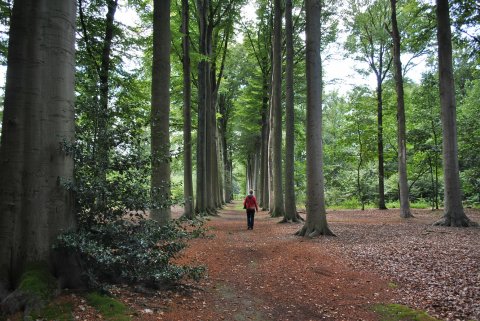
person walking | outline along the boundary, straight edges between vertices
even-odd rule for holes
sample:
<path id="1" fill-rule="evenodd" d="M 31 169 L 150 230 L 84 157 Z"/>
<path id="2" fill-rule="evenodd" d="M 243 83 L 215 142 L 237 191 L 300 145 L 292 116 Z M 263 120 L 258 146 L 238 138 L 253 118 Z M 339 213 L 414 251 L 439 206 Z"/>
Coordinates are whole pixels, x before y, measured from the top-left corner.
<path id="1" fill-rule="evenodd" d="M 244 209 L 246 209 L 247 219 L 247 224 L 248 230 L 253 230 L 254 222 L 254 218 L 255 212 L 258 212 L 258 207 L 256 199 L 254 195 L 253 196 L 253 192 L 252 188 L 249 192 L 249 195 L 247 195 L 244 201 Z"/>

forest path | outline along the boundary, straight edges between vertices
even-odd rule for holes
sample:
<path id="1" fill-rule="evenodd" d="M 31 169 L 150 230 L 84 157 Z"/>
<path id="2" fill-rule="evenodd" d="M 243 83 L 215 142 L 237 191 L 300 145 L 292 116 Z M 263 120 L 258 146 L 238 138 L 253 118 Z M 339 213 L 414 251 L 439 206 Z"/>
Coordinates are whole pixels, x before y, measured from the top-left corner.
<path id="1" fill-rule="evenodd" d="M 86 302 L 83 293 L 65 291 L 56 303 L 69 302 L 73 305 L 73 320 L 206 321 L 235 321 L 252 320 L 259 321 L 378 320 L 382 319 L 372 311 L 373 304 L 395 302 L 428 312 L 432 316 L 445 321 L 468 320 L 480 320 L 480 228 L 464 229 L 432 226 L 442 216 L 442 211 L 413 210 L 415 218 L 406 220 L 399 217 L 399 209 L 381 210 L 341 210 L 328 212 L 328 223 L 337 236 L 309 239 L 293 236 L 302 224 L 278 224 L 280 218 L 270 218 L 267 212 L 256 213 L 254 230 L 247 230 L 246 215 L 240 202 L 234 202 L 219 212 L 219 216 L 210 217 L 206 224 L 210 237 L 193 239 L 177 263 L 207 266 L 208 274 L 197 283 L 191 281 L 172 289 L 149 290 L 138 286 L 117 285 L 112 290 L 112 295 L 129 307 L 128 318 L 114 319 L 103 316 Z M 467 215 L 476 222 L 480 222 L 480 210 L 466 209 Z M 182 208 L 172 208 L 173 216 L 178 217 L 182 212 Z M 21 320 L 20 316 L 9 320 Z"/>
<path id="2" fill-rule="evenodd" d="M 310 320 L 377 320 L 378 316 L 371 310 L 374 303 L 387 302 L 393 295 L 389 289 L 388 282 L 377 275 L 363 271 L 356 271 L 340 257 L 331 253 L 325 238 L 310 240 L 293 236 L 294 232 L 302 226 L 298 224 L 278 224 L 279 218 L 270 218 L 267 211 L 256 213 L 254 230 L 247 230 L 246 217 L 239 201 L 229 205 L 207 223 L 213 238 L 196 239 L 190 243 L 185 255 L 192 263 L 205 265 L 208 269 L 208 276 L 197 285 L 198 290 L 185 297 L 179 296 L 173 299 L 170 306 L 156 320 L 229 320 L 233 321 L 252 320 L 293 320 L 297 321 Z"/>

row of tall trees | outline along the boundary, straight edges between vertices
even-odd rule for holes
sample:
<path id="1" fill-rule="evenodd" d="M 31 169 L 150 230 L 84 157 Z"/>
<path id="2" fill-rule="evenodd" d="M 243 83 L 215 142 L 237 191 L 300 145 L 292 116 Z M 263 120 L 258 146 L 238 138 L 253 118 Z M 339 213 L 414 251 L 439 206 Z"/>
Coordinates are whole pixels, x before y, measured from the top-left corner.
<path id="1" fill-rule="evenodd" d="M 478 47 L 478 37 L 465 37 L 476 14 L 455 16 L 461 35 L 452 37 L 458 51 L 453 54 L 448 1 L 438 0 L 435 8 L 437 27 L 430 28 L 428 23 L 410 31 L 407 17 L 414 16 L 417 23 L 432 22 L 419 3 L 412 1 L 390 3 L 380 0 L 360 6 L 352 3 L 347 48 L 367 65 L 376 78 L 375 111 L 371 116 L 372 98 L 368 89 L 356 88 L 347 99 L 323 96 L 321 51 L 335 38 L 336 23 L 329 3 L 319 0 L 287 1 L 284 9 L 281 1 L 258 1 L 258 20 L 244 27 L 244 43 L 232 46 L 235 23 L 245 0 L 153 1 L 131 0 L 127 5 L 139 13 L 139 21 L 131 26 L 118 19 L 120 4 L 117 0 L 94 1 L 82 0 L 19 0 L 13 2 L 12 14 L 1 18 L 9 23 L 8 63 L 0 153 L 0 299 L 17 285 L 21 274 L 31 262 L 46 261 L 51 270 L 61 277 L 71 260 L 57 259 L 51 245 L 60 233 L 130 215 L 136 211 L 151 210 L 152 218 L 164 224 L 170 220 L 170 207 L 180 193 L 186 205 L 184 215 L 211 214 L 232 198 L 234 186 L 234 163 L 243 160 L 246 168 L 246 184 L 256 189 L 262 206 L 286 221 L 297 220 L 295 196 L 306 195 L 307 223 L 296 233 L 303 236 L 332 235 L 326 220 L 326 203 L 333 188 L 345 194 L 350 188 L 364 206 L 371 198 L 371 186 L 375 186 L 379 208 L 385 208 L 384 165 L 394 164 L 392 172 L 398 171 L 402 215 L 408 217 L 408 201 L 414 184 L 429 171 L 435 196 L 439 190 L 439 177 L 443 176 L 445 215 L 439 224 L 453 226 L 474 225 L 463 212 L 460 179 L 471 183 L 469 195 L 478 195 L 478 143 L 462 129 L 459 136 L 464 145 L 457 146 L 456 115 L 456 94 L 460 94 L 462 107 L 460 120 L 463 126 L 478 130 L 478 124 L 473 121 L 478 113 L 478 53 L 469 51 L 466 42 Z M 402 102 L 402 76 L 409 64 L 401 65 L 399 57 L 403 49 L 415 56 L 428 50 L 431 29 L 437 32 L 438 54 L 430 56 L 438 65 L 439 94 L 431 94 L 437 78 L 427 73 L 420 85 L 407 84 L 407 95 L 417 92 L 416 111 L 427 113 L 420 119 L 404 120 Z M 397 143 L 389 143 L 388 150 L 394 150 L 395 163 L 384 159 L 385 137 L 393 137 L 384 124 L 384 107 L 396 106 L 398 121 Z M 393 61 L 396 85 L 395 104 L 389 103 L 385 84 L 390 81 Z M 285 174 L 283 164 L 283 82 L 285 78 L 286 116 Z M 433 110 L 438 98 L 442 109 L 442 138 Z M 414 179 L 407 177 L 409 146 L 420 153 L 412 156 Z M 439 173 L 439 141 L 442 145 L 443 175 Z M 178 171 L 182 173 L 179 194 L 173 178 Z M 341 181 L 341 177 L 349 167 L 356 174 Z M 410 129 L 413 148 L 407 135 L 410 122 L 419 128 Z M 64 279 L 73 286 L 76 280 L 66 274 Z M 285 15 L 285 42 L 282 30 L 283 11 Z M 456 63 L 461 72 L 453 73 L 452 61 Z M 300 37 L 304 29 L 306 42 Z"/>
<path id="2" fill-rule="evenodd" d="M 367 67 L 358 71 L 363 74 L 374 74 L 376 81 L 376 94 L 377 150 L 374 154 L 370 147 L 371 141 L 365 141 L 364 137 L 372 128 L 359 118 L 366 116 L 356 112 L 355 126 L 351 130 L 356 134 L 355 143 L 358 147 L 356 183 L 356 198 L 362 206 L 371 201 L 373 193 L 377 196 L 378 208 L 386 210 L 385 166 L 397 165 L 398 174 L 394 176 L 390 166 L 388 170 L 389 176 L 397 178 L 394 189 L 398 191 L 388 199 L 399 199 L 402 217 L 411 217 L 409 192 L 429 171 L 431 175 L 434 203 L 438 206 L 440 155 L 432 149 L 423 163 L 429 165 L 415 168 L 411 176 L 407 176 L 407 152 L 412 143 L 408 141 L 407 131 L 408 123 L 405 114 L 404 74 L 415 67 L 415 58 L 423 56 L 435 61 L 441 61 L 431 49 L 436 40 L 435 31 L 438 37 L 444 34 L 440 23 L 449 23 L 450 17 L 438 16 L 440 4 L 434 7 L 415 1 L 384 1 L 358 2 L 352 1 L 345 12 L 346 30 L 350 33 L 344 46 L 352 56 Z M 247 30 L 248 40 L 245 45 L 260 66 L 260 49 L 253 35 L 260 39 L 263 26 L 273 23 L 274 34 L 270 36 L 272 47 L 265 50 L 264 66 L 260 69 L 269 89 L 264 91 L 264 101 L 269 101 L 269 122 L 262 118 L 262 132 L 251 138 L 250 144 L 253 155 L 248 154 L 247 159 L 259 158 L 260 166 L 247 166 L 247 186 L 257 188 L 262 207 L 269 208 L 272 216 L 284 216 L 284 221 L 296 219 L 291 206 L 286 210 L 282 203 L 287 201 L 302 182 L 292 183 L 292 142 L 295 136 L 289 121 L 295 113 L 291 112 L 292 99 L 291 90 L 291 27 L 291 1 L 285 2 L 285 49 L 275 50 L 278 29 L 276 17 L 280 16 L 283 9 L 280 2 L 274 2 L 259 7 L 259 20 Z M 282 153 L 282 144 L 278 144 L 278 134 L 276 130 L 282 126 L 276 104 L 278 89 L 282 90 L 282 77 L 285 77 L 285 114 L 286 118 L 285 141 L 286 153 Z M 370 155 L 377 155 L 377 192 L 367 190 L 374 182 L 366 183 L 367 166 L 372 166 Z M 327 190 L 338 190 L 334 183 L 340 181 L 333 173 L 344 173 L 340 165 L 326 163 L 326 169 L 338 166 L 332 173 L 328 173 L 330 180 L 326 182 Z M 385 105 L 392 106 L 391 97 L 396 97 L 396 113 L 388 109 L 389 117 L 396 115 L 396 125 L 389 120 L 386 127 L 384 121 Z M 438 149 L 440 141 L 438 123 L 432 115 L 431 129 L 434 144 Z M 351 103 L 361 108 L 370 102 L 362 102 L 366 92 L 362 90 L 351 96 Z M 397 154 L 397 160 L 385 159 L 385 130 L 388 139 L 396 135 L 396 145 L 387 140 L 388 150 Z M 324 27 L 321 34 L 326 37 L 322 42 L 324 47 L 329 44 L 328 29 Z M 298 97 L 296 110 L 305 105 L 304 97 Z M 328 6 L 323 2 L 322 18 L 329 15 Z M 300 88 L 304 82 L 298 74 L 295 88 Z M 301 154 L 295 156 L 298 167 L 305 158 Z M 458 168 L 451 170 L 444 167 L 444 171 L 458 176 Z M 283 66 L 274 65 L 279 60 L 283 61 L 285 72 L 276 71 Z M 297 59 L 302 56 L 303 47 L 296 47 Z M 455 225 L 470 224 L 468 219 L 462 218 Z M 254 142 L 261 138 L 262 147 L 257 150 Z M 343 118 L 349 119 L 351 111 L 344 110 Z M 297 18 L 302 15 L 303 7 L 297 7 Z M 450 128 L 455 131 L 453 124 L 444 123 L 443 128 Z M 461 198 L 461 191 L 458 184 L 455 194 Z M 447 95 L 442 89 L 440 96 L 454 96 L 454 92 Z M 279 59 L 275 56 L 276 52 L 282 52 L 283 58 Z M 341 160 L 334 152 L 340 149 L 333 147 L 335 160 Z M 400 57 L 409 58 L 403 66 Z M 440 46 L 438 56 L 446 51 Z M 263 19 L 262 13 L 267 13 L 269 18 Z M 409 91 L 414 85 L 408 81 Z M 286 165 L 282 169 L 283 156 Z M 294 65 L 300 69 L 301 62 Z M 452 194 L 446 192 L 445 199 Z M 433 99 L 428 105 L 436 104 Z M 397 88 L 394 94 L 390 88 Z M 471 21 L 463 16 L 462 20 Z M 396 85 L 392 87 L 392 78 Z M 331 143 L 338 144 L 338 139 Z M 385 96 L 385 85 L 388 91 Z M 450 43 L 452 39 L 443 41 Z M 259 179 L 251 179 L 257 175 Z M 283 172 L 285 177 L 283 186 Z M 443 155 L 444 162 L 447 156 Z M 263 114 L 257 109 L 258 114 Z"/>

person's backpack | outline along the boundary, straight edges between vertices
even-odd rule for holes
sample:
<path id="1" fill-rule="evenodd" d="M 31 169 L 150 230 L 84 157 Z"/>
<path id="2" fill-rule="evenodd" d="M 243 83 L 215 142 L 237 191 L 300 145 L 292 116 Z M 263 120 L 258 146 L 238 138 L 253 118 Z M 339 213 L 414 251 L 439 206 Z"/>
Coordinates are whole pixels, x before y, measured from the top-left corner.
<path id="1" fill-rule="evenodd" d="M 244 208 L 248 209 L 249 208 L 255 208 L 255 204 L 253 195 L 248 195 L 246 198 L 245 204 Z"/>

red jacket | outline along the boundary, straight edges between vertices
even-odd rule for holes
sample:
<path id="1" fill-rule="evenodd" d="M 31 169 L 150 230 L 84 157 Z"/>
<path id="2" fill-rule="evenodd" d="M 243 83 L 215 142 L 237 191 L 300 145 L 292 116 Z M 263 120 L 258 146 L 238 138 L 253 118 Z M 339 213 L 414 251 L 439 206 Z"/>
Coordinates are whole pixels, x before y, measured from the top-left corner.
<path id="1" fill-rule="evenodd" d="M 255 196 L 251 195 L 249 195 L 245 198 L 244 203 L 244 207 L 247 209 L 256 209 L 257 213 L 258 211 L 258 207 L 257 202 Z"/>

